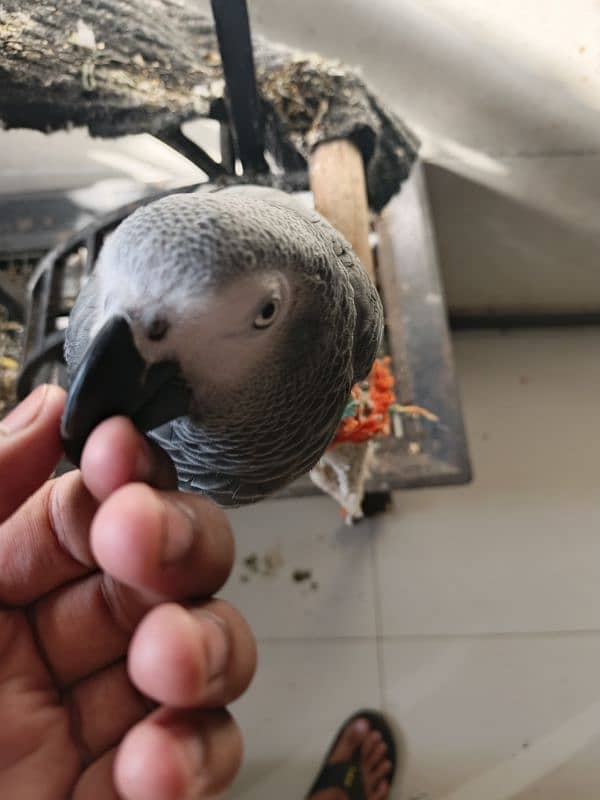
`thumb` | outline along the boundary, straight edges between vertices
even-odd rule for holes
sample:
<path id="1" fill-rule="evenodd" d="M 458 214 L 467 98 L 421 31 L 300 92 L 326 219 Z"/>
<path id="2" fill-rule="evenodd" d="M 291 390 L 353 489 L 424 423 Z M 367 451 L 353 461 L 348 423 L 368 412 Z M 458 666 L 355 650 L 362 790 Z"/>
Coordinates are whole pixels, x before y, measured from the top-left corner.
<path id="1" fill-rule="evenodd" d="M 65 392 L 57 386 L 44 385 L 37 388 L 6 417 L 0 423 L 0 522 L 4 521 L 31 494 L 49 477 L 61 456 L 62 446 L 60 439 L 60 420 L 65 400 Z"/>

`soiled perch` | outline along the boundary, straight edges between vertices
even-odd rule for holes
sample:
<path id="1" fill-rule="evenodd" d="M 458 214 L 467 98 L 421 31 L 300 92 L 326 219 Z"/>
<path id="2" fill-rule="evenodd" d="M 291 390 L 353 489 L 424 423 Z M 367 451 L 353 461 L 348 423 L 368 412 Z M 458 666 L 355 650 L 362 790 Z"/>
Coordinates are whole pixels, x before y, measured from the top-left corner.
<path id="1" fill-rule="evenodd" d="M 181 488 L 206 494 L 224 507 L 257 502 L 312 469 L 333 438 L 355 383 L 366 378 L 379 349 L 383 331 L 383 311 L 377 292 L 345 239 L 316 213 L 305 209 L 290 196 L 272 189 L 245 186 L 166 197 L 135 211 L 105 240 L 94 274 L 83 289 L 71 315 L 65 348 L 72 383 L 62 424 L 66 453 L 77 464 L 87 437 L 98 423 L 113 414 L 124 414 L 168 451 L 176 466 Z"/>

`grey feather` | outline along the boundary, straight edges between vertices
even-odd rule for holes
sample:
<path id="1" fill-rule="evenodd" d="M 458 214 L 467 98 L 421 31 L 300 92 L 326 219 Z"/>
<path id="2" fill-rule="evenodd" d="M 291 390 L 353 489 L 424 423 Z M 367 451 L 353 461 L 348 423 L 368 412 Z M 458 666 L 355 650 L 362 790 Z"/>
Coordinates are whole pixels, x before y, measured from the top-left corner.
<path id="1" fill-rule="evenodd" d="M 76 367 L 80 362 L 88 346 L 90 338 L 90 331 L 97 314 L 97 305 L 99 300 L 98 283 L 96 274 L 92 274 L 82 288 L 78 296 L 77 301 L 70 314 L 65 340 L 65 357 L 70 379 Z"/>

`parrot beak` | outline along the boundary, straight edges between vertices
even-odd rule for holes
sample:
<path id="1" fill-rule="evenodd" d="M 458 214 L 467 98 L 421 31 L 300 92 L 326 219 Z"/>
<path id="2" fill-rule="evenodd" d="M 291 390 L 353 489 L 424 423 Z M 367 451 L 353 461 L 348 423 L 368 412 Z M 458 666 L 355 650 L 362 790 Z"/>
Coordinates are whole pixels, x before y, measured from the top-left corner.
<path id="1" fill-rule="evenodd" d="M 113 317 L 106 322 L 89 346 L 72 380 L 61 424 L 61 434 L 66 455 L 78 467 L 84 446 L 92 430 L 103 420 L 115 415 L 127 415 L 139 430 L 148 431 L 189 412 L 191 394 L 175 361 L 166 361 L 148 365 L 137 350 L 129 323 L 122 317 Z"/>

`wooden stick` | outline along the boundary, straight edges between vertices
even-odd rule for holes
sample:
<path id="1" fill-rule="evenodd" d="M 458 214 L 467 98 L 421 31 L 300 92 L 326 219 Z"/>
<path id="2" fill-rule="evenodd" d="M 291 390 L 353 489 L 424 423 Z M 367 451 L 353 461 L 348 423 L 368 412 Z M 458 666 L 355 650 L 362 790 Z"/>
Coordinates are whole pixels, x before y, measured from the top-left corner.
<path id="1" fill-rule="evenodd" d="M 371 278 L 375 280 L 373 261 L 369 241 L 369 211 L 363 158 L 356 146 L 350 140 L 341 139 L 325 142 L 317 146 L 309 160 L 309 176 L 316 209 L 348 240 Z M 325 453 L 320 462 L 311 472 L 313 482 L 337 501 L 346 512 L 346 523 L 351 524 L 364 516 L 362 506 L 365 496 L 365 487 L 374 451 L 373 441 L 368 441 L 364 443 L 341 445 Z"/>
<path id="2" fill-rule="evenodd" d="M 341 139 L 325 142 L 317 146 L 309 160 L 309 176 L 316 209 L 348 240 L 373 281 L 375 277 L 369 237 L 369 211 L 363 158 L 357 147 L 350 140 Z"/>

